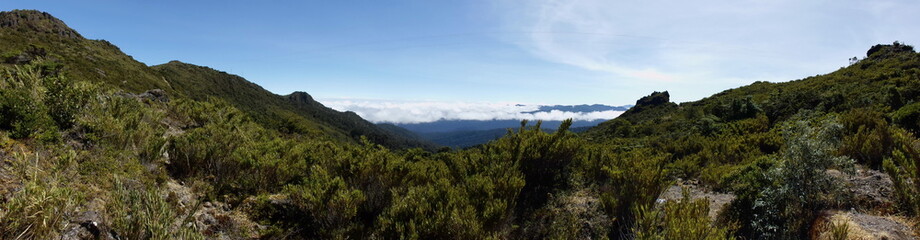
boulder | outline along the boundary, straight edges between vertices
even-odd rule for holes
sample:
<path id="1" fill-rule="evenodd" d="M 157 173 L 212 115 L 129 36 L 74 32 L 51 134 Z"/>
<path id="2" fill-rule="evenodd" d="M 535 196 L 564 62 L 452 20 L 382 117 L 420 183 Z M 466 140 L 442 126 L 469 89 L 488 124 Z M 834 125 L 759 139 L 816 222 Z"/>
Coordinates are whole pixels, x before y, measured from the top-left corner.
<path id="1" fill-rule="evenodd" d="M 60 238 L 63 240 L 87 240 L 94 239 L 92 240 L 100 239 L 111 240 L 118 239 L 111 232 L 106 230 L 107 229 L 103 223 L 103 219 L 99 213 L 95 211 L 85 211 L 78 213 L 71 219 L 67 229 L 63 233 Z"/>
<path id="2" fill-rule="evenodd" d="M 149 99 L 155 101 L 164 102 L 168 102 L 169 100 L 168 95 L 167 97 L 166 92 L 160 89 L 153 89 L 137 95 L 138 98 L 147 99 Z"/>

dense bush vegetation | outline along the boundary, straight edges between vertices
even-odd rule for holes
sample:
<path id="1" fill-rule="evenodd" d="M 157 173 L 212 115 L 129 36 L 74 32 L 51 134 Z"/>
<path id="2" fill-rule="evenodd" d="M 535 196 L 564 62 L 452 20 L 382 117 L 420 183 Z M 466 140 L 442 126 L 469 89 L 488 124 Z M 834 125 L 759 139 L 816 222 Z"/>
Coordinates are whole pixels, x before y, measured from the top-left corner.
<path id="1" fill-rule="evenodd" d="M 227 89 L 199 89 L 188 84 L 202 80 L 209 84 L 246 82 L 213 70 L 177 63 L 150 69 L 120 53 L 113 45 L 72 36 L 34 41 L 16 34 L 27 30 L 2 28 L 4 42 L 0 85 L 0 238 L 56 239 L 83 228 L 127 239 L 218 238 L 233 234 L 238 238 L 351 239 L 543 239 L 652 239 L 803 238 L 819 211 L 844 205 L 830 171 L 850 172 L 853 162 L 888 172 L 895 184 L 899 214 L 916 219 L 920 211 L 920 144 L 917 117 L 920 95 L 920 56 L 909 46 L 898 43 L 873 47 L 865 59 L 831 74 L 785 83 L 759 82 L 694 102 L 672 104 L 666 91 L 643 98 L 624 115 L 579 135 L 568 131 L 569 120 L 553 133 L 525 125 L 488 144 L 461 150 L 445 149 L 436 153 L 422 149 L 387 148 L 408 145 L 388 141 L 371 129 L 339 131 L 357 125 L 324 123 L 350 118 L 326 112 L 309 115 L 313 102 L 306 94 L 267 99 L 254 84 L 236 93 Z M 658 201 L 664 190 L 678 180 L 697 180 L 703 187 L 737 195 L 718 219 L 709 219 L 707 202 L 687 195 L 679 201 Z M 167 97 L 131 93 L 155 87 L 166 89 Z M 263 100 L 227 99 L 251 95 Z M 89 216 L 88 222 L 74 222 L 77 216 Z"/>
<path id="2" fill-rule="evenodd" d="M 13 136 L 18 138 L 35 137 L 47 140 L 55 139 L 54 132 L 60 129 L 66 129 L 72 126 L 75 115 L 85 103 L 87 96 L 84 92 L 83 86 L 74 85 L 60 73 L 61 66 L 53 62 L 38 59 L 35 64 L 14 67 L 4 70 L 4 77 L 0 83 L 0 127 L 10 129 Z"/>
<path id="3" fill-rule="evenodd" d="M 625 232 L 631 228 L 633 206 L 652 203 L 667 182 L 663 162 L 666 156 L 654 154 L 647 148 L 624 151 L 590 144 L 567 130 L 570 120 L 554 133 L 543 132 L 539 127 L 523 127 L 496 141 L 473 149 L 432 153 L 418 149 L 396 152 L 367 141 L 360 144 L 344 144 L 332 139 L 287 134 L 262 127 L 242 112 L 218 99 L 203 101 L 176 99 L 166 102 L 85 83 L 74 83 L 61 76 L 37 72 L 40 62 L 8 69 L 3 84 L 24 83 L 38 85 L 62 82 L 62 89 L 78 90 L 86 97 L 63 108 L 50 103 L 67 96 L 50 94 L 52 87 L 7 87 L 3 92 L 34 91 L 28 95 L 8 94 L 2 103 L 18 115 L 11 120 L 40 119 L 28 124 L 7 124 L 1 129 L 11 144 L 30 146 L 40 153 L 33 156 L 13 156 L 14 164 L 29 164 L 35 157 L 47 171 L 21 173 L 17 179 L 31 179 L 4 204 L 4 221 L 33 215 L 44 225 L 36 226 L 23 219 L 7 223 L 5 233 L 37 237 L 59 235 L 66 214 L 96 205 L 93 199 L 108 199 L 97 211 L 105 213 L 108 227 L 124 237 L 143 239 L 162 239 L 171 236 L 200 237 L 184 226 L 194 208 L 183 207 L 165 197 L 164 184 L 174 177 L 201 194 L 197 201 L 220 201 L 245 207 L 255 219 L 272 227 L 261 234 L 280 237 L 293 234 L 307 238 L 360 238 L 372 236 L 388 238 L 506 238 L 521 234 L 521 227 L 534 226 L 534 219 L 545 217 L 554 194 L 597 185 L 604 190 L 602 199 L 607 212 Z M 14 102 L 35 103 L 37 111 L 13 110 Z M 88 198 L 72 198 L 76 192 L 92 192 Z M 16 166 L 5 169 L 36 169 Z M 595 234 L 607 236 L 607 230 Z"/>
<path id="4" fill-rule="evenodd" d="M 13 178 L 3 178 L 4 186 L 22 189 L 3 196 L 5 200 L 0 207 L 0 218 L 4 223 L 2 238 L 21 238 L 44 239 L 53 238 L 64 231 L 68 221 L 80 209 L 99 201 L 108 201 L 109 206 L 97 206 L 96 212 L 110 212 L 111 228 L 127 236 L 149 239 L 167 239 L 180 232 L 191 237 L 199 234 L 173 223 L 178 217 L 175 206 L 167 204 L 155 188 L 157 180 L 167 177 L 153 165 L 145 170 L 145 165 L 159 158 L 158 149 L 164 142 L 156 131 L 159 125 L 155 108 L 134 99 L 126 98 L 88 83 L 74 83 L 49 68 L 53 63 L 38 60 L 32 64 L 7 68 L 0 81 L 3 85 L 2 94 L 16 97 L 3 99 L 2 104 L 16 123 L 3 125 L 0 129 L 4 142 L 0 156 L 4 156 L 0 176 Z M 136 186 L 129 190 L 115 180 L 118 175 L 129 176 Z M 30 94 L 10 95 L 25 92 Z"/>

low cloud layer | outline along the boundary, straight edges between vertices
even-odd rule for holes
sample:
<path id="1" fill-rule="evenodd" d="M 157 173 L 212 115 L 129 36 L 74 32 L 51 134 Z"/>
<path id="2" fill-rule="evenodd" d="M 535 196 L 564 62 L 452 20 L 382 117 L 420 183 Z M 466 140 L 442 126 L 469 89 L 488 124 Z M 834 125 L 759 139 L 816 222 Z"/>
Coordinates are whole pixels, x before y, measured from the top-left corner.
<path id="1" fill-rule="evenodd" d="M 341 111 L 350 111 L 354 112 L 363 118 L 376 123 L 417 123 L 432 122 L 440 120 L 507 120 L 511 119 L 546 120 L 562 120 L 571 118 L 577 121 L 588 121 L 602 119 L 612 119 L 623 113 L 622 111 L 571 112 L 555 110 L 534 112 L 539 110 L 540 105 L 524 105 L 504 103 L 449 102 L 425 101 L 386 101 L 339 99 L 330 99 L 320 101 L 328 107 Z"/>

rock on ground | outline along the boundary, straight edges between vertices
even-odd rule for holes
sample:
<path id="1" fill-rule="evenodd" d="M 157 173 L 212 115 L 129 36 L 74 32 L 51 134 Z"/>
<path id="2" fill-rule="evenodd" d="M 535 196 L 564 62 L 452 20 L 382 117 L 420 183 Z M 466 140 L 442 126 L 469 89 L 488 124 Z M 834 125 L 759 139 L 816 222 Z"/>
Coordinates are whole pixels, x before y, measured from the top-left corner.
<path id="1" fill-rule="evenodd" d="M 735 199 L 735 195 L 728 193 L 717 193 L 700 186 L 696 183 L 691 181 L 678 181 L 677 184 L 671 186 L 662 193 L 659 197 L 659 201 L 675 201 L 681 199 L 683 195 L 683 189 L 686 188 L 689 190 L 691 198 L 696 199 L 706 198 L 709 202 L 709 215 L 710 219 L 715 220 L 720 213 L 727 205 L 729 203 Z"/>
<path id="2" fill-rule="evenodd" d="M 877 240 L 899 240 L 920 239 L 914 232 L 907 220 L 902 217 L 894 216 L 879 216 L 847 211 L 824 211 L 816 221 L 812 228 L 812 239 L 831 239 L 833 228 L 845 228 L 847 233 L 846 239 Z"/>
<path id="3" fill-rule="evenodd" d="M 883 172 L 858 165 L 855 170 L 854 174 L 845 174 L 835 170 L 828 170 L 829 174 L 839 179 L 844 188 L 849 201 L 842 207 L 874 212 L 882 214 L 889 214 L 895 211 L 895 205 L 894 200 L 895 196 L 893 183 L 888 175 Z"/>
<path id="4" fill-rule="evenodd" d="M 219 202 L 207 202 L 199 203 L 195 194 L 189 187 L 180 184 L 174 181 L 166 182 L 167 198 L 177 203 L 180 209 L 190 210 L 194 210 L 190 224 L 191 225 L 210 239 L 253 239 L 258 238 L 257 233 L 261 226 L 251 220 L 244 214 L 238 211 L 233 210 L 228 204 Z"/>

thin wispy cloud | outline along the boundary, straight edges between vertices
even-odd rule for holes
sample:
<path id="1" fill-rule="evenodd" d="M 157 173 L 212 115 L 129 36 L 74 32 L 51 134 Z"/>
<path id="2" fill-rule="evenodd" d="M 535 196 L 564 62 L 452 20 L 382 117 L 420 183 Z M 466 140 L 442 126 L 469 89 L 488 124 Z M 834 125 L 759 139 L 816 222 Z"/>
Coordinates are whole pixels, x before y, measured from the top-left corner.
<path id="1" fill-rule="evenodd" d="M 507 28 L 532 31 L 526 38 L 510 40 L 543 60 L 564 64 L 587 70 L 607 73 L 610 81 L 630 81 L 657 82 L 661 84 L 691 84 L 697 82 L 724 82 L 768 80 L 783 81 L 831 71 L 846 64 L 846 58 L 862 54 L 871 44 L 915 40 L 920 40 L 920 34 L 904 32 L 903 21 L 919 20 L 911 11 L 920 10 L 918 2 L 896 1 L 756 1 L 752 0 L 732 1 L 668 1 L 542 0 L 524 1 L 510 0 L 504 2 Z"/>
<path id="2" fill-rule="evenodd" d="M 579 67 L 589 70 L 609 72 L 617 75 L 658 80 L 671 80 L 672 77 L 650 68 L 644 69 L 631 69 L 614 60 L 618 48 L 617 44 L 629 45 L 646 44 L 657 40 L 652 38 L 615 33 L 605 34 L 606 31 L 616 29 L 616 21 L 609 21 L 604 10 L 598 6 L 600 2 L 588 1 L 544 1 L 535 5 L 533 24 L 530 27 L 531 32 L 529 41 L 527 45 L 534 54 L 545 59 Z"/>
<path id="3" fill-rule="evenodd" d="M 622 111 L 607 111 L 575 112 L 555 110 L 538 112 L 540 105 L 526 105 L 507 103 L 461 102 L 417 101 L 393 101 L 371 100 L 339 99 L 325 99 L 320 101 L 328 107 L 341 111 L 350 111 L 354 112 L 363 118 L 376 123 L 421 123 L 442 120 L 537 120 L 557 121 L 568 119 L 579 121 L 590 121 L 602 119 L 612 119 L 623 113 Z"/>

